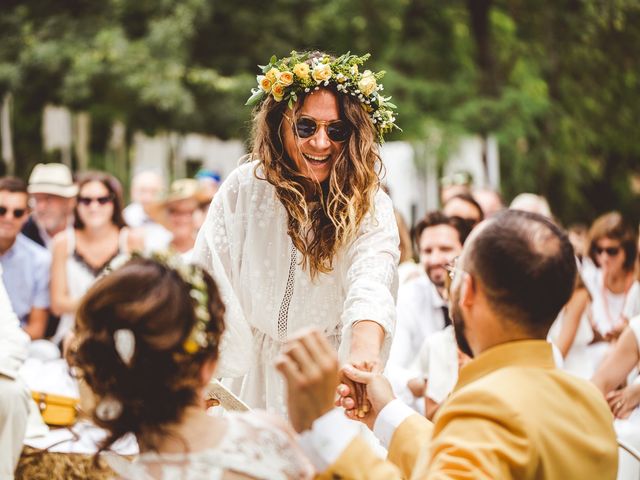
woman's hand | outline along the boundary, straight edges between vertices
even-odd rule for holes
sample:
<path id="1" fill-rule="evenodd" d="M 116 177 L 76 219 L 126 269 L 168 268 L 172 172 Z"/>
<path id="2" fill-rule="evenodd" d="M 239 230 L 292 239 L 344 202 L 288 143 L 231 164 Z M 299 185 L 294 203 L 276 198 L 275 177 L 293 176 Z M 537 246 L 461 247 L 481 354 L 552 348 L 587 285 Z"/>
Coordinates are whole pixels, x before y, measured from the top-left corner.
<path id="1" fill-rule="evenodd" d="M 608 402 L 612 412 L 616 418 L 623 419 L 628 418 L 633 410 L 640 404 L 640 384 L 631 384 L 624 388 L 610 392 L 606 396 L 607 402 Z"/>
<path id="2" fill-rule="evenodd" d="M 356 369 L 364 372 L 379 373 L 384 369 L 379 354 L 385 335 L 383 328 L 376 322 L 367 320 L 363 320 L 353 325 L 349 357 L 346 363 Z M 349 396 L 353 401 L 356 415 L 362 417 L 370 406 L 367 399 L 365 386 L 347 378 L 343 378 L 343 383 L 349 387 Z"/>

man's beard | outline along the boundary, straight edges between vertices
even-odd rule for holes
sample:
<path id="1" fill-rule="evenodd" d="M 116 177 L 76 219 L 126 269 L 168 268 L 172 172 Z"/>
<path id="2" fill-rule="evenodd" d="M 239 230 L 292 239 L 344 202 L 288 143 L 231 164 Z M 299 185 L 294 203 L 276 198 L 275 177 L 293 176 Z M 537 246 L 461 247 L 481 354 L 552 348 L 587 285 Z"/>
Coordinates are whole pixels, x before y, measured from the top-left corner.
<path id="1" fill-rule="evenodd" d="M 473 353 L 468 342 L 465 331 L 465 322 L 461 311 L 459 307 L 452 301 L 452 308 L 450 309 L 450 313 L 455 335 L 457 345 L 460 350 L 465 354 L 472 358 L 474 357 Z"/>

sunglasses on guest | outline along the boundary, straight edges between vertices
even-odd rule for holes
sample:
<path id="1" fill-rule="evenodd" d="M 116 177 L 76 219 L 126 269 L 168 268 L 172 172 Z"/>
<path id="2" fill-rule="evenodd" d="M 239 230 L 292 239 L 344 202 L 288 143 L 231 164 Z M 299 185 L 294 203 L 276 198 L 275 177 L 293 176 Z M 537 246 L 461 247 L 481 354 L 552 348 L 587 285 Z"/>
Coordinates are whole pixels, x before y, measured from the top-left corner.
<path id="1" fill-rule="evenodd" d="M 610 257 L 614 257 L 618 255 L 621 249 L 621 247 L 610 247 L 604 248 L 596 246 L 594 249 L 596 255 L 602 255 L 600 254 L 605 253 Z"/>
<path id="2" fill-rule="evenodd" d="M 347 122 L 341 120 L 329 121 L 319 121 L 307 116 L 301 116 L 296 121 L 294 125 L 297 136 L 302 139 L 310 138 L 317 132 L 320 125 L 325 125 L 327 135 L 333 142 L 343 142 L 350 136 L 351 130 Z M 291 123 L 291 119 L 285 115 L 285 116 Z"/>
<path id="3" fill-rule="evenodd" d="M 113 195 L 109 195 L 105 196 L 95 197 L 90 197 L 78 196 L 78 202 L 83 205 L 88 206 L 95 201 L 100 205 L 105 205 L 113 200 Z"/>
<path id="4" fill-rule="evenodd" d="M 14 209 L 8 209 L 7 207 L 1 206 L 0 207 L 0 217 L 4 217 L 11 211 L 14 219 L 18 219 L 22 217 L 27 213 L 27 209 L 22 208 Z"/>

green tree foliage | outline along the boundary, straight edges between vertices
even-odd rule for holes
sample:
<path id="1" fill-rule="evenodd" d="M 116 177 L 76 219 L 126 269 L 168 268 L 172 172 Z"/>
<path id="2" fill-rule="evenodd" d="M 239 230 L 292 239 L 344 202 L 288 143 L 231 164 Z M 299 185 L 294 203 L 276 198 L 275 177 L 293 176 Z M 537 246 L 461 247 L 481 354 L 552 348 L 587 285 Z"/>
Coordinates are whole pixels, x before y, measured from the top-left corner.
<path id="1" fill-rule="evenodd" d="M 547 195 L 559 217 L 566 222 L 585 220 L 606 209 L 619 208 L 632 215 L 640 216 L 640 203 L 630 187 L 630 177 L 640 175 L 640 144 L 634 138 L 640 116 L 640 2 L 636 0 L 560 0 L 551 3 L 532 0 L 322 0 L 292 0 L 215 2 L 208 0 L 123 0 L 48 2 L 40 0 L 5 0 L 0 18 L 0 93 L 12 91 L 14 99 L 15 150 L 23 161 L 23 175 L 34 161 L 41 159 L 40 114 L 45 103 L 56 103 L 91 112 L 94 156 L 103 153 L 112 121 L 123 120 L 130 132 L 168 130 L 205 132 L 224 138 L 247 138 L 250 110 L 243 103 L 259 69 L 273 53 L 281 57 L 293 49 L 320 49 L 335 53 L 372 53 L 373 68 L 387 70 L 384 86 L 400 109 L 399 124 L 404 130 L 391 138 L 422 142 L 437 140 L 441 153 L 455 146 L 455 139 L 462 134 L 496 135 L 500 145 L 503 191 L 507 199 L 524 190 Z"/>

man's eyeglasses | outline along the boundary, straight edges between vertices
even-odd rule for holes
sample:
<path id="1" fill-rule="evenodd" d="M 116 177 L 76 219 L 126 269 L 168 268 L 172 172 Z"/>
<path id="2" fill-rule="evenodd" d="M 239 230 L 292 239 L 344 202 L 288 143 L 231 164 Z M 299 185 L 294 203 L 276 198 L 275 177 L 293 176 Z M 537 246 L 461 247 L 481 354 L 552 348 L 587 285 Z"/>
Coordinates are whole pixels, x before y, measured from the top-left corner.
<path id="1" fill-rule="evenodd" d="M 11 210 L 13 218 L 18 219 L 22 217 L 27 213 L 27 209 L 22 208 L 14 209 L 8 209 L 7 207 L 1 206 L 0 207 L 0 217 L 5 217 Z"/>
<path id="2" fill-rule="evenodd" d="M 597 256 L 598 255 L 602 255 L 600 254 L 605 253 L 610 257 L 614 257 L 618 255 L 620 251 L 621 247 L 610 247 L 604 248 L 595 246 L 594 250 Z"/>
<path id="3" fill-rule="evenodd" d="M 110 194 L 106 196 L 96 197 L 89 197 L 79 196 L 78 198 L 78 202 L 83 205 L 88 206 L 95 201 L 96 202 L 100 205 L 105 205 L 113 200 L 113 198 Z"/>
<path id="4" fill-rule="evenodd" d="M 327 135 L 332 141 L 339 142 L 343 142 L 348 138 L 351 132 L 350 126 L 344 120 L 337 120 L 329 122 L 325 121 L 319 121 L 307 116 L 301 116 L 296 121 L 294 125 L 297 136 L 302 139 L 310 138 L 316 133 L 320 125 L 325 125 Z M 285 114 L 285 118 L 291 122 L 291 119 Z"/>

